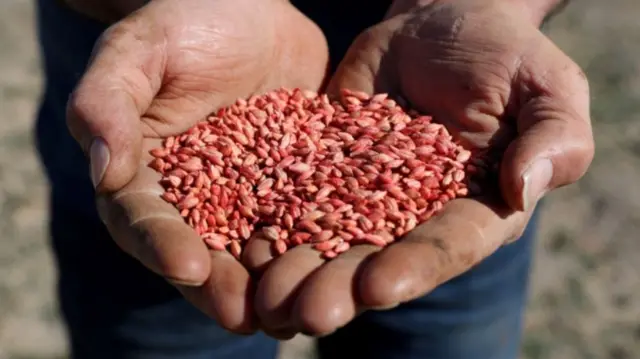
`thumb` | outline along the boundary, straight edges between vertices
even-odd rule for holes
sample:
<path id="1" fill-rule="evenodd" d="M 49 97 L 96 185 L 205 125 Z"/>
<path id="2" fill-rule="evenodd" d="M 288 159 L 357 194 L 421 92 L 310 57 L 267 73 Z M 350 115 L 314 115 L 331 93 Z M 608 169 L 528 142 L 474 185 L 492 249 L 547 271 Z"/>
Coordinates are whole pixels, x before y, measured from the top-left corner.
<path id="1" fill-rule="evenodd" d="M 388 64 L 382 62 L 383 55 L 388 51 L 388 45 L 393 34 L 402 24 L 403 18 L 398 17 L 383 22 L 370 28 L 358 35 L 347 51 L 330 81 L 326 92 L 337 97 L 342 89 L 356 90 L 371 94 L 379 92 L 387 92 L 394 95 L 397 90 L 397 79 L 393 77 Z"/>
<path id="2" fill-rule="evenodd" d="M 524 94 L 526 100 L 520 110 L 517 120 L 518 136 L 508 147 L 504 155 L 500 175 L 500 180 L 503 196 L 512 209 L 524 211 L 531 209 L 542 196 L 551 190 L 577 181 L 586 173 L 594 154 L 594 145 L 589 113 L 589 93 L 588 84 L 585 76 L 575 63 L 562 54 L 554 56 L 562 61 L 549 61 L 550 56 L 538 63 L 549 63 L 557 65 L 550 69 L 527 69 L 525 65 L 521 71 L 521 88 L 526 88 L 528 93 Z M 541 78 L 534 74 L 545 74 Z"/>
<path id="3" fill-rule="evenodd" d="M 370 42 L 374 40 L 369 34 L 365 32 L 357 37 L 338 66 L 335 73 L 331 78 L 327 86 L 327 93 L 335 96 L 339 96 L 342 89 L 356 90 L 371 94 L 375 93 L 374 84 L 374 79 L 379 67 L 373 63 L 381 55 Z M 368 52 L 368 56 L 362 56 L 364 52 Z"/>
<path id="4" fill-rule="evenodd" d="M 137 171 L 141 156 L 142 136 L 140 117 L 149 106 L 160 84 L 161 72 L 160 62 L 153 57 L 162 58 L 153 52 L 158 48 L 139 31 L 135 20 L 128 19 L 106 30 L 96 45 L 91 62 L 76 88 L 71 95 L 67 105 L 67 124 L 71 134 L 78 142 L 90 159 L 91 176 L 94 186 L 100 192 L 110 192 L 118 190 L 130 181 Z"/>

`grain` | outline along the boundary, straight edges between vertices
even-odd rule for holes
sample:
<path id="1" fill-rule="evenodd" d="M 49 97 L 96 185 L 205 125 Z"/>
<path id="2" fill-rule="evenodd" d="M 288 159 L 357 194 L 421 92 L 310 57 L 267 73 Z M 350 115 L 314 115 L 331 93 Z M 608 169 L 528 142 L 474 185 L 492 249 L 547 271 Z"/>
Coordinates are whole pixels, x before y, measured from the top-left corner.
<path id="1" fill-rule="evenodd" d="M 209 116 L 182 134 L 166 138 L 162 147 L 150 150 L 153 159 L 148 165 L 162 174 L 161 184 L 165 191 L 160 197 L 172 204 L 212 250 L 226 250 L 239 259 L 248 240 L 257 233 L 272 242 L 274 254 L 281 255 L 294 246 L 309 243 L 327 259 L 334 258 L 358 243 L 385 247 L 438 213 L 446 203 L 456 198 L 479 193 L 482 188 L 478 181 L 496 169 L 496 160 L 485 152 L 471 151 L 462 147 L 441 124 L 411 110 L 405 111 L 386 94 L 369 95 L 344 89 L 339 99 L 332 100 L 327 96 L 299 90 L 278 89 L 262 95 L 239 100 Z"/>

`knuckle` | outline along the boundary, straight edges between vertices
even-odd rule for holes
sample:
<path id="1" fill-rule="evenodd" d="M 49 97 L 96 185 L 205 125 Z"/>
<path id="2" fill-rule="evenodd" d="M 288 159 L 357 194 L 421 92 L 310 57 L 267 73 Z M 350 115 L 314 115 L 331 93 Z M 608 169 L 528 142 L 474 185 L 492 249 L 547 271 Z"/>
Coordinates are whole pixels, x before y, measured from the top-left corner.
<path id="1" fill-rule="evenodd" d="M 590 93 L 590 86 L 588 78 L 582 67 L 566 55 L 565 54 L 566 64 L 562 70 L 560 78 L 565 79 L 567 86 L 567 93 L 578 98 L 582 98 L 584 103 L 586 103 Z"/>
<path id="2" fill-rule="evenodd" d="M 92 54 L 92 60 L 100 50 L 107 48 L 112 52 L 125 54 L 138 46 L 142 46 L 150 44 L 158 40 L 158 36 L 164 36 L 163 31 L 157 31 L 158 26 L 149 26 L 144 14 L 136 12 L 117 22 L 108 27 L 101 35 L 98 39 L 94 47 Z"/>
<path id="3" fill-rule="evenodd" d="M 77 86 L 70 95 L 67 104 L 67 117 L 69 120 L 82 119 L 86 118 L 90 105 L 90 101 L 87 100 L 87 94 L 82 85 Z"/>
<path id="4" fill-rule="evenodd" d="M 302 331 L 308 335 L 315 336 L 320 336 L 325 335 L 334 331 L 336 327 L 333 323 L 329 323 L 323 318 L 318 316 L 319 312 L 315 312 L 311 313 L 303 313 L 300 318 L 298 323 Z"/>
<path id="5" fill-rule="evenodd" d="M 572 73 L 576 80 L 577 85 L 584 91 L 588 93 L 590 85 L 589 84 L 588 78 L 585 72 L 580 65 L 575 62 L 571 60 L 569 67 L 569 71 Z"/>
<path id="6" fill-rule="evenodd" d="M 524 236 L 526 231 L 528 222 L 529 222 L 530 214 L 520 214 L 512 219 L 512 223 L 511 230 L 507 231 L 507 235 L 503 243 L 504 245 L 509 244 L 515 242 Z"/>
<path id="7" fill-rule="evenodd" d="M 504 244 L 510 244 L 515 242 L 523 236 L 525 231 L 525 227 L 521 226 L 518 226 L 517 228 L 508 235 L 507 236 L 504 241 Z"/>
<path id="8" fill-rule="evenodd" d="M 438 268 L 445 268 L 449 267 L 453 264 L 455 264 L 458 260 L 463 263 L 470 263 L 475 260 L 469 256 L 463 256 L 459 258 L 456 258 L 452 255 L 453 251 L 451 246 L 445 238 L 441 237 L 430 237 L 427 242 L 437 255 L 438 263 Z M 431 277 L 431 272 L 430 274 L 426 277 Z"/>
<path id="9" fill-rule="evenodd" d="M 181 262 L 179 267 L 171 268 L 167 269 L 166 277 L 174 282 L 179 282 L 186 285 L 201 285 L 209 278 L 210 272 L 210 266 L 201 260 L 191 258 Z"/>
<path id="10" fill-rule="evenodd" d="M 135 32 L 130 20 L 127 18 L 108 27 L 99 38 L 95 45 L 93 53 L 95 53 L 104 48 L 111 48 L 118 51 L 124 51 L 127 41 Z"/>
<path id="11" fill-rule="evenodd" d="M 70 94 L 66 108 L 66 125 L 71 135 L 79 142 L 83 149 L 87 150 L 89 145 L 88 140 L 84 138 L 83 134 L 85 133 L 87 126 L 85 122 L 91 112 L 90 103 L 87 99 L 87 96 L 81 88 L 77 88 Z"/>
<path id="12" fill-rule="evenodd" d="M 250 335 L 255 333 L 258 329 L 256 320 L 250 313 L 250 309 L 247 309 L 247 312 L 243 313 L 226 313 L 224 308 L 220 306 L 216 306 L 216 308 L 213 308 L 209 311 L 214 312 L 211 316 L 216 320 L 219 325 L 225 329 L 237 335 Z"/>
<path id="13" fill-rule="evenodd" d="M 583 141 L 581 145 L 577 148 L 576 160 L 577 166 L 580 170 L 576 179 L 576 181 L 580 179 L 586 173 L 592 162 L 595 155 L 595 144 L 592 138 Z"/>
<path id="14" fill-rule="evenodd" d="M 401 23 L 396 19 L 391 19 L 380 24 L 369 27 L 358 35 L 353 42 L 352 48 L 353 47 L 360 49 L 382 50 L 380 48 L 381 44 L 385 43 L 395 34 L 395 32 L 400 30 Z"/>
<path id="15" fill-rule="evenodd" d="M 593 159 L 595 154 L 595 143 L 592 128 L 590 122 L 586 121 L 566 121 L 562 130 L 562 138 L 566 139 L 564 143 L 566 159 L 570 166 L 566 167 L 568 169 L 567 173 L 571 174 L 568 179 L 569 183 L 575 182 L 585 174 Z"/>
<path id="16" fill-rule="evenodd" d="M 366 49 L 373 48 L 377 46 L 376 41 L 376 33 L 375 28 L 370 28 L 363 32 L 358 35 L 354 40 L 351 47 L 358 49 Z"/>
<path id="17" fill-rule="evenodd" d="M 99 45 L 111 44 L 126 35 L 129 30 L 129 25 L 130 21 L 128 19 L 124 19 L 120 21 L 109 26 L 102 34 L 98 40 Z"/>

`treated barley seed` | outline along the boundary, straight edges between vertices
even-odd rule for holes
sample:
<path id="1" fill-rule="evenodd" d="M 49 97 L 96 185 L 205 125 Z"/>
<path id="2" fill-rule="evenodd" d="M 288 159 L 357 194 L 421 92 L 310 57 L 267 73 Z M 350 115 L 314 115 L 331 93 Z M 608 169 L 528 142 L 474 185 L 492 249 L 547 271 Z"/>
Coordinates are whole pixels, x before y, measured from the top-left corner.
<path id="1" fill-rule="evenodd" d="M 456 142 L 445 127 L 414 111 L 405 111 L 385 94 L 368 95 L 360 92 L 344 90 L 339 100 L 307 91 L 279 89 L 260 96 L 237 100 L 233 105 L 219 110 L 181 135 L 166 138 L 162 147 L 149 151 L 154 158 L 148 165 L 163 175 L 160 184 L 166 189 L 161 198 L 175 206 L 211 249 L 228 251 L 240 259 L 244 246 L 257 230 L 270 241 L 276 254 L 282 254 L 294 246 L 310 243 L 328 259 L 334 258 L 354 245 L 367 244 L 383 247 L 393 242 L 436 214 L 448 201 L 481 191 L 479 183 L 486 174 L 495 172 L 497 160 L 485 152 L 471 152 Z"/>

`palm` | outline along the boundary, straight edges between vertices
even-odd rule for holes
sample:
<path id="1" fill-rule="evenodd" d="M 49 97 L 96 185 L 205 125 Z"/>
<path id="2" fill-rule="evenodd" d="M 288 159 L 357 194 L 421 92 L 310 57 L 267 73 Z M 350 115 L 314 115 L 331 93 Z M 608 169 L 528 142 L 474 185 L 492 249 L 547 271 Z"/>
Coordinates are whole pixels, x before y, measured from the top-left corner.
<path id="1" fill-rule="evenodd" d="M 173 207 L 161 199 L 160 174 L 147 166 L 151 159 L 148 150 L 160 145 L 160 138 L 181 133 L 219 107 L 248 96 L 282 86 L 317 90 L 324 79 L 328 55 L 324 37 L 318 28 L 285 1 L 273 0 L 258 2 L 247 0 L 224 1 L 192 0 L 185 7 L 185 0 L 158 0 L 149 4 L 104 34 L 96 56 L 78 92 L 82 94 L 91 93 L 83 88 L 93 85 L 90 79 L 103 83 L 99 90 L 114 96 L 122 96 L 118 91 L 110 94 L 106 68 L 115 67 L 115 62 L 131 62 L 137 65 L 119 67 L 120 86 L 132 99 L 140 115 L 140 123 L 122 123 L 121 132 L 132 138 L 130 143 L 123 143 L 124 160 L 113 162 L 102 186 L 101 215 L 116 243 L 148 267 L 176 284 L 186 297 L 231 330 L 247 331 L 253 327 L 251 311 L 246 307 L 251 300 L 249 274 L 236 260 L 225 253 L 209 253 L 197 234 L 184 221 Z M 77 112 L 86 112 L 81 95 L 74 105 Z M 139 160 L 136 168 L 127 168 L 135 164 L 125 160 L 132 157 Z M 139 133 L 143 139 L 137 138 L 132 133 Z M 141 156 L 129 152 L 141 152 Z"/>
<path id="2" fill-rule="evenodd" d="M 552 113 L 564 116 L 565 108 L 556 108 L 556 103 L 541 95 L 556 95 L 555 91 L 564 91 L 563 85 L 554 84 L 553 93 L 546 88 L 546 75 L 572 79 L 570 93 L 583 100 L 583 83 L 575 80 L 577 67 L 545 38 L 524 14 L 504 2 L 499 6 L 476 1 L 460 0 L 452 2 L 439 2 L 406 15 L 392 17 L 361 35 L 352 46 L 329 86 L 331 93 L 345 87 L 372 93 L 386 92 L 409 103 L 413 107 L 440 120 L 461 140 L 471 147 L 509 148 L 506 153 L 521 155 L 522 146 L 512 143 L 517 133 L 535 125 L 539 119 Z M 257 308 L 262 320 L 277 334 L 285 337 L 294 333 L 296 329 L 324 335 L 346 324 L 360 311 L 368 307 L 391 307 L 426 293 L 441 283 L 465 271 L 493 252 L 506 241 L 518 237 L 531 214 L 530 210 L 519 212 L 507 207 L 499 195 L 486 198 L 457 199 L 447 204 L 441 213 L 409 234 L 401 241 L 379 252 L 377 248 L 365 246 L 356 247 L 329 263 L 324 263 L 309 248 L 297 248 L 270 264 L 259 285 Z M 515 192 L 520 193 L 522 184 L 519 177 L 525 164 L 516 160 L 502 166 L 502 191 L 514 209 L 521 203 Z M 251 264 L 260 265 L 265 258 L 256 255 Z M 255 240 L 254 248 L 265 247 Z"/>
<path id="3" fill-rule="evenodd" d="M 152 17 L 156 19 L 157 33 L 145 72 L 156 76 L 150 78 L 154 95 L 147 97 L 151 102 L 142 119 L 147 137 L 164 137 L 182 132 L 218 107 L 228 104 L 238 98 L 281 86 L 317 89 L 324 78 L 327 58 L 323 35 L 314 25 L 289 5 L 278 0 L 257 3 L 253 1 L 235 1 L 232 7 L 220 2 L 204 0 L 194 0 L 185 8 L 183 1 L 164 0 L 153 3 L 151 8 L 145 10 L 153 13 Z M 297 29 L 293 38 L 281 24 Z M 286 44 L 281 42 L 284 36 L 288 36 Z M 298 71 L 288 71 L 293 65 Z"/>
<path id="4" fill-rule="evenodd" d="M 534 26 L 522 27 L 527 20 L 508 9 L 501 11 L 473 2 L 458 1 L 455 6 L 442 5 L 412 14 L 407 18 L 392 18 L 388 20 L 391 26 L 382 26 L 373 32 L 373 36 L 388 37 L 388 49 L 373 46 L 367 51 L 379 57 L 380 68 L 363 67 L 363 61 L 374 62 L 374 59 L 365 59 L 351 56 L 347 58 L 343 72 L 350 72 L 348 78 L 333 83 L 363 87 L 370 91 L 391 93 L 403 98 L 420 111 L 431 114 L 446 125 L 448 129 L 473 146 L 486 147 L 490 142 L 504 144 L 509 141 L 510 127 L 515 125 L 514 119 L 517 115 L 519 102 L 526 96 L 517 80 L 529 51 L 539 48 L 544 38 Z M 381 43 L 373 41 L 360 41 L 363 46 Z M 352 71 L 363 72 L 356 77 Z M 431 16 L 438 21 L 427 21 Z M 499 141 L 490 141 L 496 135 Z M 347 83 L 352 79 L 357 83 Z"/>

